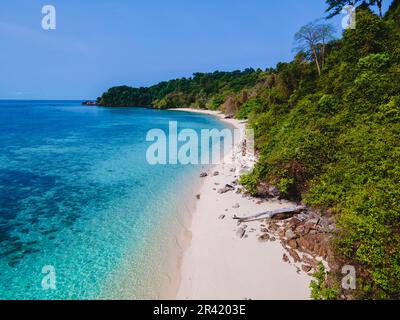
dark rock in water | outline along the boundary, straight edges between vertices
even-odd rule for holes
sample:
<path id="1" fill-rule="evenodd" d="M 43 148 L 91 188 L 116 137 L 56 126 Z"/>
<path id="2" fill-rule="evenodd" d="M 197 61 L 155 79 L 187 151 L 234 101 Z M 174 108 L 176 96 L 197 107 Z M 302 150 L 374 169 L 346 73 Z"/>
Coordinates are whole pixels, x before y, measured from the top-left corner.
<path id="1" fill-rule="evenodd" d="M 93 101 L 84 101 L 80 104 L 90 106 L 96 106 L 98 105 L 97 102 Z"/>
<path id="2" fill-rule="evenodd" d="M 20 259 L 14 259 L 12 260 L 7 263 L 9 266 L 13 268 L 14 267 L 20 262 Z"/>
<path id="3" fill-rule="evenodd" d="M 200 175 L 200 178 L 204 178 L 208 176 L 208 173 L 204 172 L 203 171 Z"/>
<path id="4" fill-rule="evenodd" d="M 51 230 L 46 230 L 41 232 L 43 236 L 44 235 L 48 235 L 54 233 L 55 233 L 59 230 L 55 229 L 49 229 Z"/>
<path id="5" fill-rule="evenodd" d="M 39 249 L 31 248 L 27 248 L 29 249 L 25 249 L 23 253 L 25 255 L 39 253 L 40 251 Z"/>

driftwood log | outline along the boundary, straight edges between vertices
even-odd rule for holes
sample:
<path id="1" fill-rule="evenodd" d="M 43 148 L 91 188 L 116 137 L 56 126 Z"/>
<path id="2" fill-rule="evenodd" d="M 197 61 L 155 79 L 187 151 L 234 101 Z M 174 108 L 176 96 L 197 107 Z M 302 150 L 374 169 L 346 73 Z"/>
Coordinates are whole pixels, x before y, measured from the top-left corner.
<path id="1" fill-rule="evenodd" d="M 296 214 L 298 214 L 305 210 L 307 208 L 304 206 L 295 206 L 297 207 L 279 209 L 271 211 L 268 211 L 251 216 L 247 217 L 238 217 L 235 215 L 233 219 L 237 220 L 241 223 L 244 222 L 248 222 L 267 219 L 271 219 L 280 217 L 284 219 L 288 218 Z"/>

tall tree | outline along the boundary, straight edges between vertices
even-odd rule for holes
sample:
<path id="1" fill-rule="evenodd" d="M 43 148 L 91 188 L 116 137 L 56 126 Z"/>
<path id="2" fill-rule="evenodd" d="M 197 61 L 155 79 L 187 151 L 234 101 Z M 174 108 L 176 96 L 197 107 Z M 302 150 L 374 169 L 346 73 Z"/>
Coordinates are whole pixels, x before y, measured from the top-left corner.
<path id="1" fill-rule="evenodd" d="M 295 35 L 295 42 L 296 46 L 295 50 L 299 52 L 303 52 L 310 58 L 315 61 L 317 69 L 319 76 L 322 73 L 325 61 L 326 51 L 326 46 L 329 41 L 333 39 L 333 35 L 335 31 L 334 27 L 332 25 L 328 24 L 312 22 L 302 27 Z"/>

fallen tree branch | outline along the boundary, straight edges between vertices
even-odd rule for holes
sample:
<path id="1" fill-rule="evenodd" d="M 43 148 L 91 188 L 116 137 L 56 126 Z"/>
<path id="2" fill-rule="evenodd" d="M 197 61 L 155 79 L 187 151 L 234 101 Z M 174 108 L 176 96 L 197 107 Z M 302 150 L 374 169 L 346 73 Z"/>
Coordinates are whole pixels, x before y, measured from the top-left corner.
<path id="1" fill-rule="evenodd" d="M 249 222 L 258 220 L 271 219 L 272 219 L 278 215 L 288 216 L 289 217 L 295 215 L 293 214 L 297 214 L 306 209 L 306 207 L 304 206 L 295 206 L 297 207 L 279 209 L 271 211 L 268 211 L 251 216 L 247 217 L 237 217 L 235 214 L 233 219 L 237 220 L 242 223 L 243 222 Z"/>

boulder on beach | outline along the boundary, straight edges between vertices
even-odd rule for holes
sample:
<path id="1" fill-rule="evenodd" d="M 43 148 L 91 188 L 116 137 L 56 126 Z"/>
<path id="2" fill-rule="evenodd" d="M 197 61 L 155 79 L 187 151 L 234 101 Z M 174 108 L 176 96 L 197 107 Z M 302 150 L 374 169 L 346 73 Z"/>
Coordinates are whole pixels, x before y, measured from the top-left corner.
<path id="1" fill-rule="evenodd" d="M 259 241 L 261 242 L 265 242 L 270 240 L 270 235 L 267 233 L 264 234 L 259 237 L 258 238 Z"/>
<path id="2" fill-rule="evenodd" d="M 235 187 L 231 185 L 227 184 L 224 188 L 221 188 L 218 192 L 218 193 L 223 194 L 228 192 L 231 191 L 235 190 Z"/>

